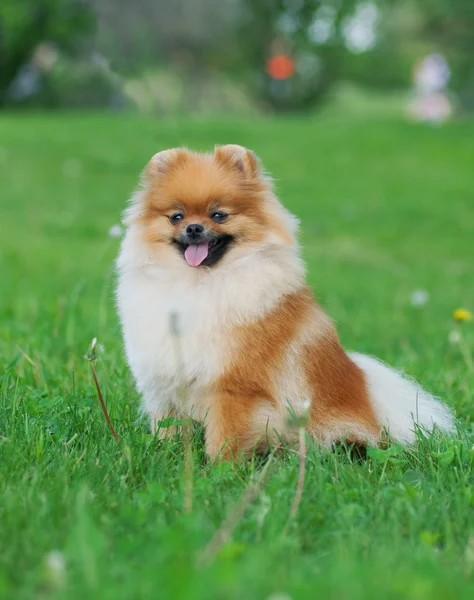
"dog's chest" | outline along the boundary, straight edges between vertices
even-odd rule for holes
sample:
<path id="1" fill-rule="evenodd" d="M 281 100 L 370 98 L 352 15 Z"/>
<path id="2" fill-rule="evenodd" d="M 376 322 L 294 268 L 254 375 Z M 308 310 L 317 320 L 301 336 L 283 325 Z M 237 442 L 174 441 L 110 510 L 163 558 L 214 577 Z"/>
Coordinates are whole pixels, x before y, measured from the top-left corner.
<path id="1" fill-rule="evenodd" d="M 145 270 L 124 269 L 119 279 L 118 294 L 118 307 L 122 323 L 128 360 L 140 390 L 145 396 L 166 389 L 171 396 L 178 385 L 185 384 L 198 394 L 207 390 L 209 385 L 223 374 L 242 347 L 242 337 L 249 325 L 267 315 L 279 301 L 283 294 L 289 292 L 295 284 L 282 270 L 278 261 L 254 257 L 250 268 L 247 262 L 216 272 L 184 272 L 177 270 Z"/>
<path id="2" fill-rule="evenodd" d="M 142 281 L 131 286 L 123 285 L 119 291 L 119 303 L 128 357 L 133 370 L 138 379 L 161 378 L 188 383 L 196 380 L 204 384 L 218 377 L 223 371 L 230 349 L 230 341 L 226 333 L 226 324 L 231 306 L 227 306 L 225 301 L 216 301 L 213 290 L 204 286 L 191 289 L 178 285 L 163 286 L 152 282 Z"/>

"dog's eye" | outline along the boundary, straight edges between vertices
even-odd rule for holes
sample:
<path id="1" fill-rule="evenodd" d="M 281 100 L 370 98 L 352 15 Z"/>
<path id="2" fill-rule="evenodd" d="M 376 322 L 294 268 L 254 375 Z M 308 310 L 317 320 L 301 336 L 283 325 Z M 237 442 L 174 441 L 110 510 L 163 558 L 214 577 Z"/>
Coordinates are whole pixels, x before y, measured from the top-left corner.
<path id="1" fill-rule="evenodd" d="M 182 220 L 184 217 L 185 216 L 181 213 L 175 213 L 169 217 L 170 222 L 173 224 L 175 224 Z"/>
<path id="2" fill-rule="evenodd" d="M 217 223 L 222 223 L 227 220 L 228 216 L 229 215 L 224 212 L 218 211 L 211 213 L 211 219 Z"/>

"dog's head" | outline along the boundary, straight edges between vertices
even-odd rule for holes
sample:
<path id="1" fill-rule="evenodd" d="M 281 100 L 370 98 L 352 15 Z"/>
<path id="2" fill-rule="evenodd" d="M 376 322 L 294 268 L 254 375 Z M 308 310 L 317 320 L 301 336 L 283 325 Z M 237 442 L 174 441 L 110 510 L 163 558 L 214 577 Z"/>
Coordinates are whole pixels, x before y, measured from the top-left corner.
<path id="1" fill-rule="evenodd" d="M 150 251 L 159 253 L 161 258 L 179 256 L 185 265 L 191 268 L 216 266 L 242 254 L 258 245 L 272 244 L 295 245 L 296 219 L 285 210 L 273 194 L 270 179 L 263 173 L 259 160 L 251 151 L 238 145 L 217 146 L 212 154 L 200 154 L 181 148 L 162 151 L 152 158 L 144 172 L 144 189 L 134 197 L 133 205 L 129 212 L 129 222 L 139 227 Z"/>

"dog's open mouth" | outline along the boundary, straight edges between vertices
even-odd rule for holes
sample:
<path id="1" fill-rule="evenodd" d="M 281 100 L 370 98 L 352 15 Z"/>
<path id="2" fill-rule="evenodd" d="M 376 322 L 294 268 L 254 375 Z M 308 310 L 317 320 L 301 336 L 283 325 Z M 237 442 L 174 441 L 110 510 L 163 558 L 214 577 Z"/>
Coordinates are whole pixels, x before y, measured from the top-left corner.
<path id="1" fill-rule="evenodd" d="M 223 257 L 233 240 L 233 236 L 229 235 L 223 235 L 205 242 L 188 244 L 177 240 L 172 241 L 183 255 L 188 265 L 193 267 L 204 266 L 213 266 L 219 259 Z"/>

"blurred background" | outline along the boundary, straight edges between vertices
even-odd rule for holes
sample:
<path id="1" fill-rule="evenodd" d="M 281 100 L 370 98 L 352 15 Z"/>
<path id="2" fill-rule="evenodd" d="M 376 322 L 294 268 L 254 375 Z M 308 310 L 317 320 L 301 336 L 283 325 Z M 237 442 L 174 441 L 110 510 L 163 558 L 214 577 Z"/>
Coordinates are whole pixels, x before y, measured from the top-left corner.
<path id="1" fill-rule="evenodd" d="M 474 0 L 0 0 L 0 599 L 149 598 L 201 598 L 344 598 L 474 599 L 473 455 L 474 391 L 474 91 Z M 146 162 L 158 150 L 184 145 L 202 151 L 227 142 L 252 147 L 275 178 L 278 197 L 301 221 L 301 243 L 311 288 L 336 323 L 344 347 L 377 356 L 411 375 L 457 410 L 463 442 L 437 441 L 403 453 L 381 450 L 385 457 L 353 462 L 341 454 L 309 454 L 305 486 L 297 519 L 287 520 L 297 480 L 297 455 L 278 456 L 258 497 L 213 565 L 201 567 L 200 556 L 229 517 L 237 497 L 246 498 L 258 462 L 237 471 L 205 465 L 201 443 L 195 445 L 194 512 L 183 516 L 187 468 L 182 469 L 182 444 L 161 445 L 140 415 L 138 394 L 125 360 L 114 303 L 115 259 L 124 231 L 120 216 Z M 110 436 L 98 402 L 86 354 L 94 337 L 98 340 L 97 375 L 120 445 Z"/>
<path id="2" fill-rule="evenodd" d="M 474 1 L 465 0 L 198 0 L 2 0 L 0 7 L 0 107 L 24 109 L 101 108 L 136 111 L 159 116 L 199 113 L 256 113 L 313 111 L 336 104 L 346 110 L 405 111 L 412 119 L 440 121 L 474 110 Z"/>

